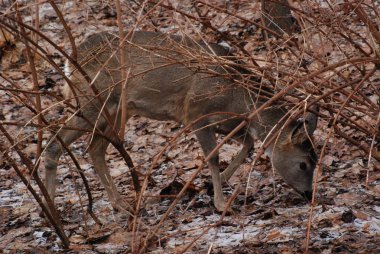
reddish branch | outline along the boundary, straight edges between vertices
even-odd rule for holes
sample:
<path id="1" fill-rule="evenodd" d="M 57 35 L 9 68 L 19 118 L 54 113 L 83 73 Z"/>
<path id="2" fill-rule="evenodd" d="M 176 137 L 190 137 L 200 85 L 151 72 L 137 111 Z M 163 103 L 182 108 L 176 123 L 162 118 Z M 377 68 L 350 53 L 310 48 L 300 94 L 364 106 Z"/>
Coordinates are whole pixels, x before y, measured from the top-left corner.
<path id="1" fill-rule="evenodd" d="M 379 45 L 380 43 L 380 39 L 379 24 L 377 24 L 377 27 L 372 21 L 372 20 L 367 14 L 364 10 L 361 5 L 361 4 L 360 0 L 358 3 L 350 3 L 351 8 L 357 15 L 366 26 L 367 26 L 375 40 L 376 40 Z"/>

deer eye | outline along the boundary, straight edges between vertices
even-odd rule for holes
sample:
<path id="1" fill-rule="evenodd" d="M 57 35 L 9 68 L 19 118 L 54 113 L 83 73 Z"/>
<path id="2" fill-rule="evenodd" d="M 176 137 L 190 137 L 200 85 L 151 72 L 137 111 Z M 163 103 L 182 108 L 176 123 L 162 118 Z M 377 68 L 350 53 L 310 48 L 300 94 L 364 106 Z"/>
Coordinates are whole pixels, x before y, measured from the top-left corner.
<path id="1" fill-rule="evenodd" d="M 306 171 L 307 167 L 306 163 L 303 162 L 299 164 L 299 166 L 301 170 Z"/>

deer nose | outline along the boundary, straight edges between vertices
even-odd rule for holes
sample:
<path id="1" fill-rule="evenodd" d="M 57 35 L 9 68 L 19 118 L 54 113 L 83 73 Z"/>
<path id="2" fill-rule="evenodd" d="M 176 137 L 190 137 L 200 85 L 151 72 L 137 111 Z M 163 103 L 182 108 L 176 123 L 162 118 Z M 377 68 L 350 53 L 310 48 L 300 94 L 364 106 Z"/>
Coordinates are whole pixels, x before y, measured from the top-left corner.
<path id="1" fill-rule="evenodd" d="M 312 191 L 304 191 L 304 197 L 309 201 L 313 200 L 312 199 Z"/>

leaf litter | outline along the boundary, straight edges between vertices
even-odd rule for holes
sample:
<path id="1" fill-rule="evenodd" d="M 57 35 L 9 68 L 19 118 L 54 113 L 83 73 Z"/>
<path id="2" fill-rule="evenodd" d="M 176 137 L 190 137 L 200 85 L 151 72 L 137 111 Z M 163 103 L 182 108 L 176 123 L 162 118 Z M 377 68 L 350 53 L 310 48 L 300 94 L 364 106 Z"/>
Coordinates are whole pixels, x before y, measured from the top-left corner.
<path id="1" fill-rule="evenodd" d="M 221 215 L 216 212 L 213 206 L 209 172 L 205 168 L 161 228 L 158 242 L 149 253 L 172 253 L 180 251 L 196 238 L 200 237 L 189 252 L 198 253 L 210 250 L 214 253 L 287 253 L 302 252 L 308 215 L 308 205 L 301 199 L 272 172 L 266 160 L 262 158 L 251 171 L 252 160 L 248 158 L 224 189 L 226 195 L 230 196 L 237 185 L 243 186 L 232 206 L 234 210 L 219 226 L 212 226 L 220 221 Z M 366 171 L 362 166 L 365 162 L 360 156 L 360 151 L 332 137 L 329 153 L 324 158 L 318 193 L 320 201 L 314 208 L 310 253 L 373 253 L 380 252 L 380 166 L 372 167 L 368 187 L 364 186 Z M 61 165 L 58 169 L 58 183 L 56 205 L 61 213 L 65 228 L 72 244 L 72 253 L 117 253 L 130 252 L 131 234 L 127 215 L 114 212 L 108 202 L 102 186 L 93 171 L 91 162 L 85 152 L 87 144 L 83 140 L 76 142 L 74 151 L 89 181 L 95 201 L 93 209 L 105 226 L 99 228 L 86 213 L 84 207 L 87 203 L 84 190 L 76 173 L 67 158 L 61 158 Z M 38 216 L 38 205 L 12 170 L 0 160 L 0 236 L 0 249 L 7 253 L 14 253 L 35 250 L 61 251 L 60 242 L 46 221 Z M 141 222 L 140 238 L 157 223 L 170 204 L 172 195 L 176 195 L 195 169 L 202 163 L 203 155 L 194 135 L 185 135 L 163 157 L 152 176 L 155 185 L 148 188 L 145 203 L 140 215 Z M 135 116 L 129 121 L 125 141 L 128 151 L 142 173 L 148 169 L 153 158 L 181 127 L 174 123 L 162 123 Z M 65 1 L 66 18 L 71 25 L 75 25 L 74 34 L 80 40 L 95 31 L 108 29 L 112 21 L 108 19 L 112 13 L 97 1 L 89 1 L 81 7 L 82 2 L 75 2 L 79 6 L 72 11 L 73 1 Z M 128 168 L 114 149 L 107 150 L 107 163 L 122 195 L 128 201 L 135 200 Z M 21 59 L 21 54 L 17 45 L 17 50 L 2 62 L 7 75 L 13 80 L 26 84 L 31 83 L 26 74 L 27 70 Z M 1 92 L 1 115 L 7 120 L 28 121 L 32 114 Z M 63 40 L 62 28 L 50 7 L 42 3 L 41 16 L 45 16 L 46 22 L 41 23 L 41 30 L 52 38 Z M 221 159 L 228 163 L 240 148 L 236 142 L 231 142 L 222 147 Z M 321 145 L 327 134 L 320 131 L 316 136 L 316 143 Z M 87 8 L 95 11 L 93 20 L 82 12 Z M 33 133 L 22 133 L 14 126 L 8 130 L 21 136 Z M 34 147 L 24 147 L 25 152 L 31 157 Z M 251 11 L 246 11 L 246 16 L 252 19 Z M 42 71 L 46 71 L 47 66 L 41 66 Z M 134 18 L 128 17 L 126 23 Z"/>

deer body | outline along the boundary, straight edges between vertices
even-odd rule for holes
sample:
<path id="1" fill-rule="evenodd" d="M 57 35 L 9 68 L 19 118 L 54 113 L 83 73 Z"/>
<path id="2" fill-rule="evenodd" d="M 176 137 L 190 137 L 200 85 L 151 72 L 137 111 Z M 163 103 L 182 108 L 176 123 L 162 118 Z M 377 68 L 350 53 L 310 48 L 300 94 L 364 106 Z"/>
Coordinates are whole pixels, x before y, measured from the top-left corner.
<path id="1" fill-rule="evenodd" d="M 116 122 L 115 126 L 120 126 L 120 96 L 122 87 L 125 81 L 121 79 L 120 68 L 124 69 L 127 74 L 126 92 L 127 100 L 127 118 L 133 115 L 139 115 L 158 120 L 171 120 L 187 124 L 205 115 L 217 113 L 201 119 L 192 127 L 206 156 L 216 147 L 216 133 L 227 133 L 234 129 L 242 120 L 242 118 L 231 119 L 231 115 L 220 114 L 216 112 L 227 112 L 235 114 L 246 114 L 266 101 L 257 94 L 236 84 L 231 78 L 239 74 L 239 68 L 229 68 L 220 64 L 221 59 L 229 58 L 227 49 L 215 44 L 198 43 L 182 37 L 150 32 L 133 32 L 126 41 L 125 52 L 126 66 L 120 66 L 118 51 L 119 40 L 115 36 L 105 33 L 92 35 L 78 47 L 78 60 L 87 74 L 93 81 L 91 85 L 99 92 L 100 100 L 94 96 L 94 92 L 83 76 L 71 66 L 71 79 L 74 86 L 73 94 L 77 96 L 80 106 L 81 115 L 74 115 L 67 125 L 79 128 L 91 128 L 95 126 L 112 140 L 115 130 L 107 122 L 104 112 L 105 108 Z M 315 158 L 309 139 L 316 126 L 316 115 L 309 114 L 305 125 L 292 119 L 282 130 L 276 141 L 269 149 L 273 165 L 288 184 L 303 195 L 310 196 Z M 214 189 L 214 204 L 219 211 L 224 211 L 225 205 L 221 183 L 228 180 L 253 147 L 253 133 L 263 140 L 278 122 L 283 123 L 287 120 L 285 107 L 273 106 L 263 111 L 244 128 L 237 133 L 234 138 L 243 144 L 243 148 L 223 173 L 219 172 L 218 154 L 211 158 L 209 162 Z M 112 203 L 115 208 L 129 208 L 127 204 L 123 203 L 109 174 L 105 161 L 105 154 L 109 142 L 100 135 L 95 134 L 89 149 L 90 156 Z M 46 162 L 46 182 L 49 194 L 54 199 L 57 162 L 62 152 L 60 145 L 56 140 L 47 147 Z M 67 146 L 78 138 L 84 133 L 73 130 L 62 130 L 58 134 Z"/>

